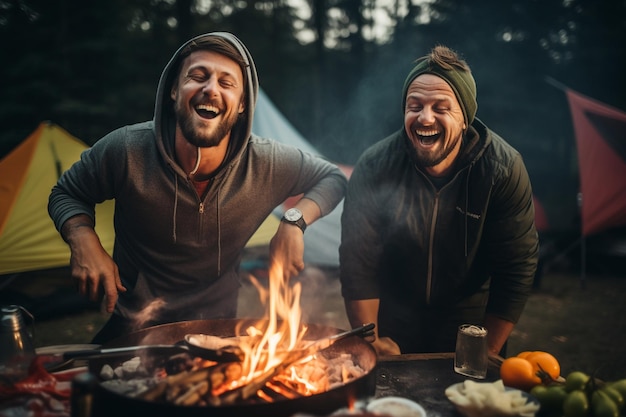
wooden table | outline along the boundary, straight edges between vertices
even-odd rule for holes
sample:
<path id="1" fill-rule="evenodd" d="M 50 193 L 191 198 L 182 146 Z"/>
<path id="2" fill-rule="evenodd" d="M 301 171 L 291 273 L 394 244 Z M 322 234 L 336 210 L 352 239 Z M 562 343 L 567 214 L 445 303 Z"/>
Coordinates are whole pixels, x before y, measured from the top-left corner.
<path id="1" fill-rule="evenodd" d="M 454 353 L 438 353 L 436 354 L 406 354 L 395 356 L 383 356 L 378 358 L 376 381 L 375 397 L 396 396 L 408 398 L 418 403 L 426 410 L 429 417 L 456 417 L 461 416 L 445 395 L 445 389 L 449 386 L 463 381 L 469 378 L 454 372 L 453 365 Z M 487 376 L 484 382 L 491 382 L 500 378 L 497 366 L 490 365 Z"/>

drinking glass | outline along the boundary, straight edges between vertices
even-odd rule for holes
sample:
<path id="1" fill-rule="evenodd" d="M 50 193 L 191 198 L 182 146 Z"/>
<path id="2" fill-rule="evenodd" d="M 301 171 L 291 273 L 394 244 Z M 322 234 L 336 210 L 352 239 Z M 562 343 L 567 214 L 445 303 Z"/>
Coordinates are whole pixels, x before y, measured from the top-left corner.
<path id="1" fill-rule="evenodd" d="M 478 379 L 484 379 L 487 373 L 488 361 L 487 336 L 487 329 L 481 326 L 469 324 L 463 324 L 458 328 L 454 361 L 454 370 L 458 373 L 470 377 Z"/>

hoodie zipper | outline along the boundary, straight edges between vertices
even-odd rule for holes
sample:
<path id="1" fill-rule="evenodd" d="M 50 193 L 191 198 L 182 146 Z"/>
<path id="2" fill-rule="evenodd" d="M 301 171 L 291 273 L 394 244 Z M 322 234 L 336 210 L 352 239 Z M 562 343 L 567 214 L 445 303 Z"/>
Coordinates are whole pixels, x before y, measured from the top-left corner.
<path id="1" fill-rule="evenodd" d="M 433 215 L 431 223 L 429 240 L 428 257 L 428 269 L 427 273 L 426 294 L 426 304 L 430 306 L 431 295 L 432 289 L 433 267 L 434 242 L 434 238 L 437 220 L 438 207 L 439 201 L 439 192 L 435 192 L 435 196 L 433 210 Z"/>
<path id="2" fill-rule="evenodd" d="M 202 199 L 202 196 L 198 192 L 193 182 L 189 176 L 187 176 L 187 182 L 191 187 L 195 195 L 198 202 L 198 211 L 199 215 L 198 220 L 198 225 L 197 229 L 198 233 L 197 238 L 200 242 L 203 233 L 204 225 L 203 215 L 205 211 L 205 204 Z M 203 196 L 207 196 L 206 195 L 213 182 L 212 178 L 204 191 Z"/>

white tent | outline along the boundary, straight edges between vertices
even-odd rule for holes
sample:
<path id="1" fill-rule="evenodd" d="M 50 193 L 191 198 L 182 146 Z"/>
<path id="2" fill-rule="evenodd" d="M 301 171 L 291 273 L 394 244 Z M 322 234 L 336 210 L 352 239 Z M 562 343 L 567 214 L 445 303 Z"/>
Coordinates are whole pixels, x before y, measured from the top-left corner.
<path id="1" fill-rule="evenodd" d="M 321 266 L 339 266 L 338 250 L 340 242 L 340 219 L 343 206 L 343 200 L 332 212 L 317 221 L 308 228 L 304 236 L 305 246 L 304 262 Z M 293 126 L 275 106 L 264 92 L 260 90 L 254 115 L 252 131 L 262 137 L 271 138 L 282 143 L 290 144 L 312 154 L 321 155 Z M 281 210 L 278 215 L 283 215 Z"/>

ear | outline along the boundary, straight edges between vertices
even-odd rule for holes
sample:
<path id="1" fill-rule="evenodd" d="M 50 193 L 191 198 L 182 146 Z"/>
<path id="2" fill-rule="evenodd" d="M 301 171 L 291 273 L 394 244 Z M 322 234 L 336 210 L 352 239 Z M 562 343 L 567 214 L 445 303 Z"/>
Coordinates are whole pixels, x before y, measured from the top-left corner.
<path id="1" fill-rule="evenodd" d="M 240 102 L 238 113 L 241 114 L 245 111 L 245 106 L 243 98 Z"/>
<path id="2" fill-rule="evenodd" d="M 173 101 L 176 101 L 177 97 L 177 90 L 175 84 L 171 89 L 170 96 Z"/>

